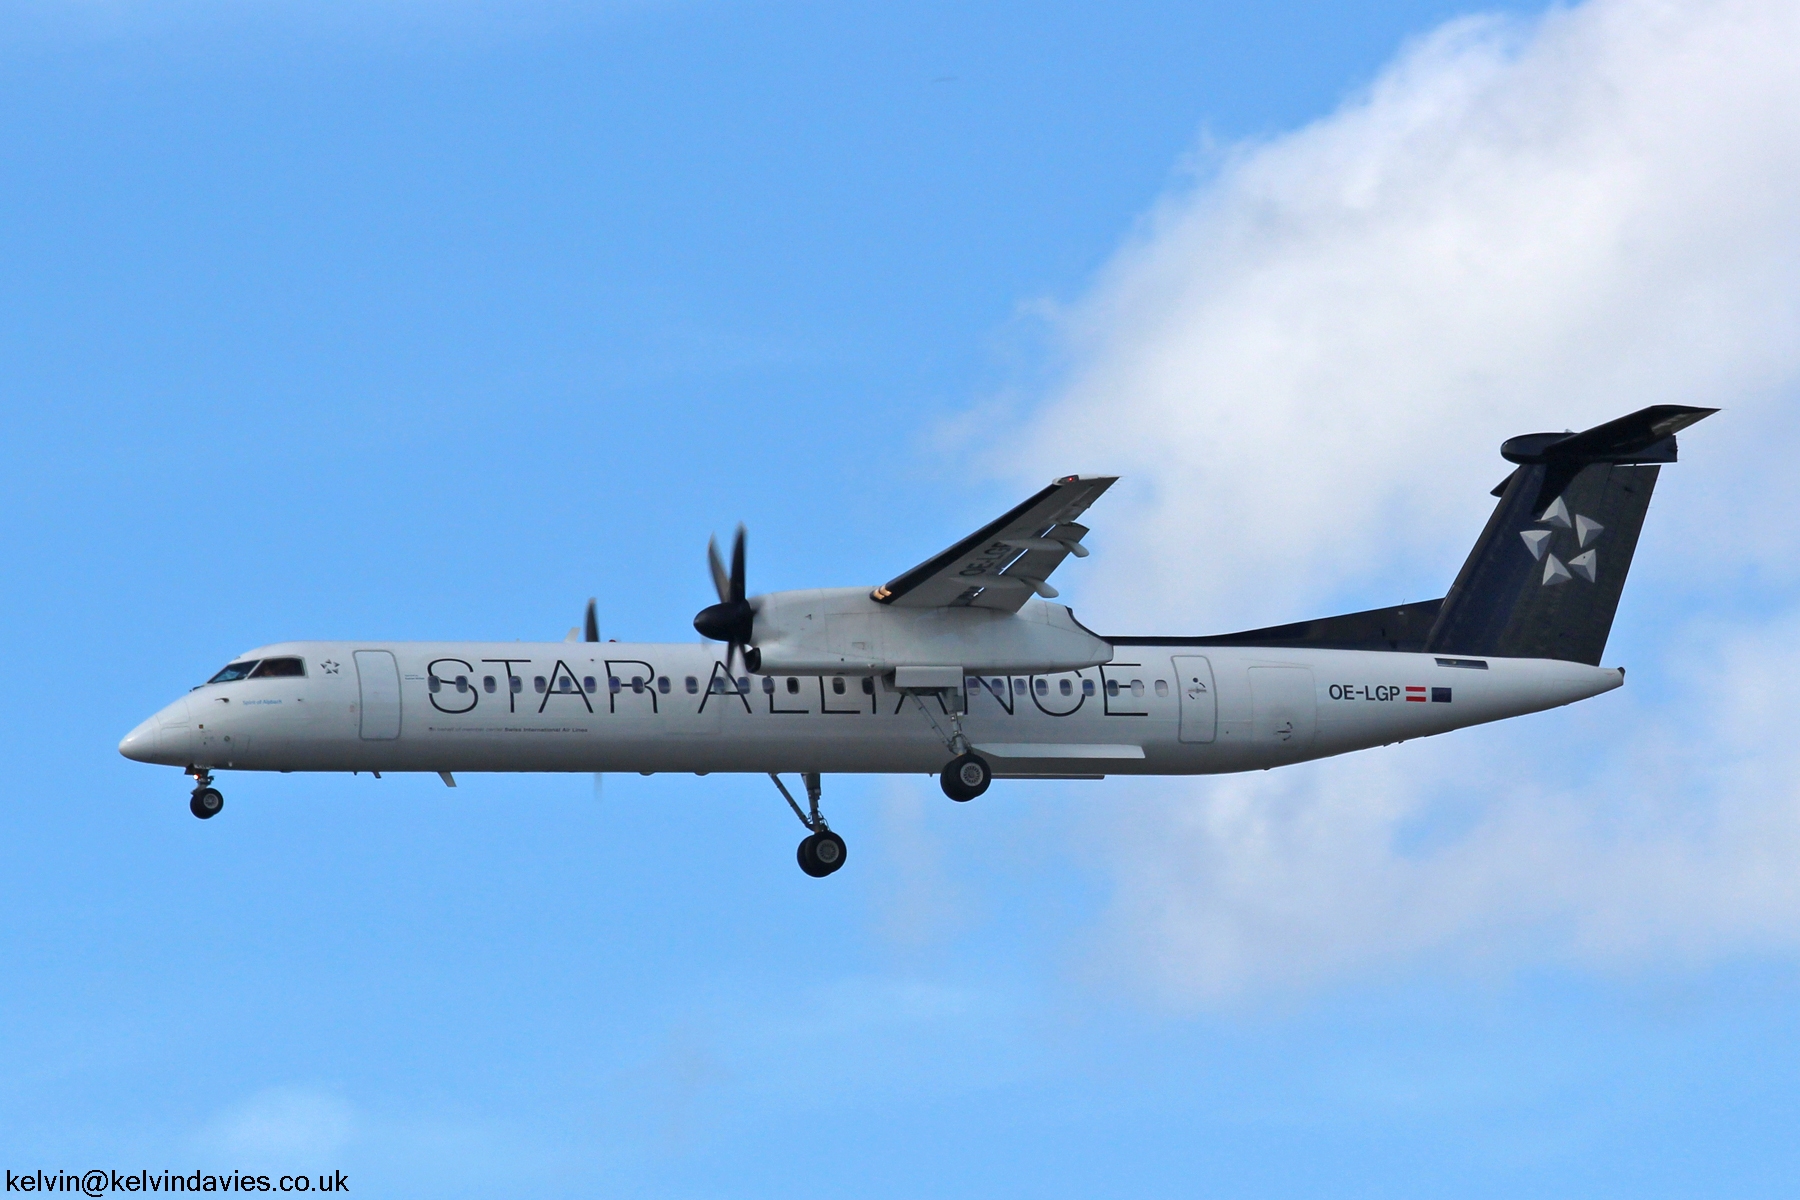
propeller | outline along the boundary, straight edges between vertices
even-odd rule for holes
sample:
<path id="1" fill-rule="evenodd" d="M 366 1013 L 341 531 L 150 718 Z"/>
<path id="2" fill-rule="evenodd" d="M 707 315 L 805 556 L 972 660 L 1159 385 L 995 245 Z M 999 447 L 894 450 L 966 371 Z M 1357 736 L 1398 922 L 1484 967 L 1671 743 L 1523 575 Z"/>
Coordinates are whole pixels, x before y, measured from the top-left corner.
<path id="1" fill-rule="evenodd" d="M 719 602 L 700 611 L 693 620 L 694 627 L 702 636 L 728 645 L 726 668 L 730 674 L 737 655 L 742 651 L 745 667 L 754 672 L 760 668 L 760 652 L 749 644 L 754 632 L 755 607 L 746 599 L 745 572 L 745 527 L 740 523 L 735 535 L 729 573 L 722 560 L 715 539 L 709 539 L 708 561 Z"/>
<path id="2" fill-rule="evenodd" d="M 600 641 L 597 613 L 596 599 L 591 597 L 587 603 L 585 614 L 585 641 L 592 643 Z M 602 799 L 604 775 L 596 771 L 593 775 L 593 793 L 596 803 Z"/>

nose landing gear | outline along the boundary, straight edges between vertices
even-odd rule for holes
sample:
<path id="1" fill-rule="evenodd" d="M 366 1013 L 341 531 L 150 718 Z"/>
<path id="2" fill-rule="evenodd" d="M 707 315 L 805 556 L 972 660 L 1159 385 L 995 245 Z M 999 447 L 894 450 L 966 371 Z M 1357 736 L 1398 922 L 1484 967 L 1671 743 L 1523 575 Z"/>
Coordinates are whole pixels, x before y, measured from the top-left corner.
<path id="1" fill-rule="evenodd" d="M 221 811 L 223 804 L 222 794 L 212 786 L 213 778 L 209 770 L 205 768 L 189 768 L 187 773 L 195 777 L 196 783 L 190 802 L 190 811 L 195 817 L 203 820 L 211 818 Z"/>
<path id="2" fill-rule="evenodd" d="M 797 847 L 796 857 L 801 870 L 810 877 L 824 878 L 841 868 L 848 853 L 844 840 L 829 828 L 819 808 L 822 791 L 819 773 L 803 771 L 802 778 L 809 800 L 808 811 L 803 811 L 776 773 L 771 772 L 770 777 L 809 834 Z"/>

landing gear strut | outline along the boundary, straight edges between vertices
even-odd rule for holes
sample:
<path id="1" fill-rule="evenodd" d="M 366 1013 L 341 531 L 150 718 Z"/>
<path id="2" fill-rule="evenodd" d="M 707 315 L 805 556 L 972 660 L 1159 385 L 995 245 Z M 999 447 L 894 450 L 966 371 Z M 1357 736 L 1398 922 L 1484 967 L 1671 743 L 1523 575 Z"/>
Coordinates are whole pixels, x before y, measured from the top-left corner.
<path id="1" fill-rule="evenodd" d="M 808 833 L 798 846 L 796 856 L 800 869 L 810 877 L 822 878 L 840 869 L 845 861 L 847 850 L 844 840 L 829 828 L 818 806 L 822 791 L 819 773 L 803 771 L 802 778 L 808 797 L 808 811 L 803 811 L 776 773 L 771 772 L 770 777 Z"/>
<path id="2" fill-rule="evenodd" d="M 223 806 L 222 793 L 212 787 L 213 778 L 207 767 L 196 768 L 190 767 L 186 773 L 195 777 L 196 783 L 190 802 L 190 810 L 195 817 L 204 820 L 216 816 Z"/>

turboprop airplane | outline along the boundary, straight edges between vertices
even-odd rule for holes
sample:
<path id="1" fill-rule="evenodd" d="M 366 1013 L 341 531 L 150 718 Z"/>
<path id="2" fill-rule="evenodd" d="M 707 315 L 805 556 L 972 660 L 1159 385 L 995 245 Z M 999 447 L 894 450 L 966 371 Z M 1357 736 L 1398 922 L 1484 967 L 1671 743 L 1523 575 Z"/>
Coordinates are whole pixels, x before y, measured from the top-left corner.
<path id="1" fill-rule="evenodd" d="M 205 820 L 222 810 L 215 770 L 439 773 L 491 771 L 767 773 L 807 831 L 796 856 L 807 875 L 825 877 L 843 866 L 847 848 L 819 810 L 823 773 L 936 773 L 951 800 L 971 801 L 999 779 L 1098 779 L 1108 775 L 1189 775 L 1268 769 L 1562 706 L 1621 686 L 1625 670 L 1599 665 L 1658 474 L 1678 457 L 1675 433 L 1718 410 L 1661 405 L 1576 433 L 1521 435 L 1500 448 L 1515 470 L 1493 492 L 1500 500 L 1445 597 L 1212 637 L 1103 637 L 1081 625 L 1047 580 L 1069 556 L 1087 557 L 1082 516 L 1115 477 L 1067 475 L 938 555 L 879 586 L 747 594 L 744 529 L 739 528 L 727 570 L 714 543 L 707 551 L 718 600 L 694 618 L 701 644 L 602 643 L 590 600 L 584 639 L 550 643 L 313 641 L 273 643 L 247 652 L 133 730 L 119 746 L 128 759 L 183 767 L 195 780 L 190 811 Z M 780 777 L 798 772 L 809 800 L 802 809 Z"/>

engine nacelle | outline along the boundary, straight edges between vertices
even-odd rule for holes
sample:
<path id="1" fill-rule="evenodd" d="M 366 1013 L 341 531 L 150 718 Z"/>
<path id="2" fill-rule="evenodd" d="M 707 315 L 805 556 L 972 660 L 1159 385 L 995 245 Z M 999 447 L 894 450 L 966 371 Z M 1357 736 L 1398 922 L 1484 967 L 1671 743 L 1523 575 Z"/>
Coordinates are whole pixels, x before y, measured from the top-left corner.
<path id="1" fill-rule="evenodd" d="M 972 607 L 909 608 L 879 604 L 871 599 L 867 587 L 776 592 L 752 599 L 756 612 L 752 644 L 760 651 L 760 673 L 882 675 L 900 668 L 923 666 L 959 667 L 973 673 L 1044 673 L 1079 669 L 1110 662 L 1113 646 L 1077 623 L 1068 607 L 1039 600 L 1027 603 L 1016 613 Z"/>

